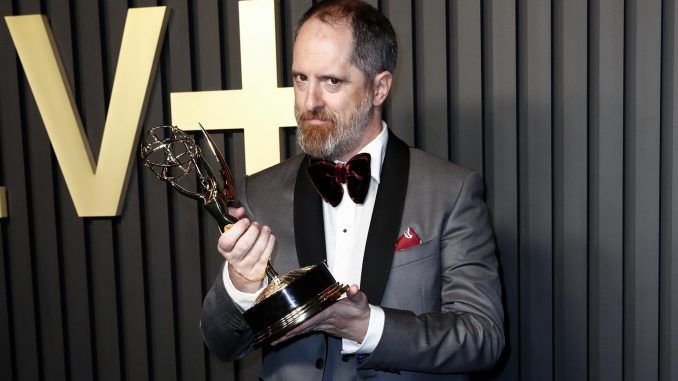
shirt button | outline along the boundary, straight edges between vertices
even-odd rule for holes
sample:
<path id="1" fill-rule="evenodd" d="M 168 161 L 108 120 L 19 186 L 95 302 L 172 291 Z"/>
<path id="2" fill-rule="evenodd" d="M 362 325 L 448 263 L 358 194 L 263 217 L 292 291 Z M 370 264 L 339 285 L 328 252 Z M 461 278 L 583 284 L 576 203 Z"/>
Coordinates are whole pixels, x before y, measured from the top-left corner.
<path id="1" fill-rule="evenodd" d="M 320 358 L 316 360 L 315 367 L 318 369 L 322 369 L 324 365 L 324 360 L 321 358 Z"/>
<path id="2" fill-rule="evenodd" d="M 347 229 L 343 229 L 343 232 L 346 233 L 347 231 Z"/>
<path id="3" fill-rule="evenodd" d="M 341 360 L 344 362 L 348 362 L 349 360 L 349 356 L 347 355 L 342 355 Z"/>

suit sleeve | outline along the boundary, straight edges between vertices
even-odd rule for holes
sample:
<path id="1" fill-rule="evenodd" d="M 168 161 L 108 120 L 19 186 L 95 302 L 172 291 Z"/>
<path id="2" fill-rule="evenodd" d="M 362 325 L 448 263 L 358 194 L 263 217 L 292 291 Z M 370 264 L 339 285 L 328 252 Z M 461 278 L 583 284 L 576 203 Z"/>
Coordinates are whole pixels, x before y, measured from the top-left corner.
<path id="1" fill-rule="evenodd" d="M 457 198 L 444 220 L 440 239 L 441 261 L 441 311 L 417 315 L 411 311 L 383 308 L 385 313 L 384 330 L 380 341 L 373 353 L 362 362 L 358 369 L 379 369 L 396 371 L 400 370 L 439 373 L 468 372 L 490 368 L 496 361 L 504 347 L 503 310 L 501 299 L 501 289 L 493 235 L 488 219 L 487 210 L 483 201 L 483 185 L 479 175 L 472 173 L 466 178 Z"/>
<path id="2" fill-rule="evenodd" d="M 253 333 L 243 318 L 240 310 L 226 290 L 223 281 L 224 266 L 222 266 L 211 288 L 204 299 L 200 324 L 201 333 L 204 341 L 212 353 L 224 361 L 232 361 L 242 357 L 252 350 L 253 344 Z M 252 216 L 246 197 L 246 178 L 240 184 L 237 194 L 248 215 Z"/>

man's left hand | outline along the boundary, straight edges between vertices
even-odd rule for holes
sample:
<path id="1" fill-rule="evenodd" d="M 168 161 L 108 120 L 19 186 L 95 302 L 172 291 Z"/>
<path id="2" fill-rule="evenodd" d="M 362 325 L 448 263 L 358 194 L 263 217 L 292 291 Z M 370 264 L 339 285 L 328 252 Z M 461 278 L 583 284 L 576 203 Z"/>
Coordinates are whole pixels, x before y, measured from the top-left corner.
<path id="1" fill-rule="evenodd" d="M 279 339 L 273 342 L 272 345 L 276 345 L 293 337 L 305 334 L 312 331 L 320 331 L 336 337 L 343 338 L 358 342 L 362 342 L 367 332 L 370 316 L 370 308 L 368 304 L 366 295 L 359 290 L 358 286 L 354 284 L 350 286 L 347 292 L 347 297 L 339 300 L 335 303 L 295 328 Z"/>

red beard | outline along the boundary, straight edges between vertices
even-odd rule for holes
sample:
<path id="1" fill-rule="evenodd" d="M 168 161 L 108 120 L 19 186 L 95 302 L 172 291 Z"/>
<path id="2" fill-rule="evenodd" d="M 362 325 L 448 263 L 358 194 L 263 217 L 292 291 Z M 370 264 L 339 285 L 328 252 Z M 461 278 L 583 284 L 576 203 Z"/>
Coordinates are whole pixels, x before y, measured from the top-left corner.
<path id="1" fill-rule="evenodd" d="M 317 152 L 321 151 L 330 137 L 336 133 L 337 123 L 337 118 L 333 115 L 324 110 L 317 110 L 315 111 L 307 111 L 300 114 L 298 118 L 300 126 L 298 133 L 303 135 L 307 146 L 311 152 Z M 325 122 L 321 124 L 310 124 L 308 120 L 319 120 Z"/>

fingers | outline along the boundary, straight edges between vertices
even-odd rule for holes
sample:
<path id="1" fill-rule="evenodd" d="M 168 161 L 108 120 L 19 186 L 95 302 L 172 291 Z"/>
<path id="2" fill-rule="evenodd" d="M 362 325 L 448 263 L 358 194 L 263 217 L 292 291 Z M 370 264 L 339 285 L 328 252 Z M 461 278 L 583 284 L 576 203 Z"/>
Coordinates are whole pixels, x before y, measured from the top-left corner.
<path id="1" fill-rule="evenodd" d="M 272 345 L 276 345 L 297 336 L 306 334 L 315 331 L 320 331 L 336 337 L 344 338 L 358 342 L 362 342 L 367 332 L 370 318 L 370 308 L 367 302 L 367 298 L 365 294 L 359 290 L 358 286 L 354 284 L 350 286 L 347 292 L 347 298 L 338 301 L 296 327 L 279 339 L 273 342 Z"/>
<path id="2" fill-rule="evenodd" d="M 315 331 L 320 331 L 338 337 L 347 337 L 342 334 L 342 327 L 346 326 L 345 320 L 352 318 L 341 311 L 346 311 L 339 301 L 324 309 L 287 333 L 279 339 L 271 343 L 273 345 L 286 341 L 297 336 L 303 335 Z"/>
<path id="3" fill-rule="evenodd" d="M 272 342 L 271 343 L 272 346 L 278 345 L 278 344 L 288 340 L 302 333 L 304 330 L 301 329 L 302 326 L 297 327 L 280 338 Z"/>
<path id="4" fill-rule="evenodd" d="M 253 258 L 250 254 L 262 252 L 260 241 L 264 235 L 266 240 L 270 234 L 270 229 L 268 229 L 264 232 L 261 227 L 257 222 L 253 222 L 241 236 L 237 239 L 230 252 L 230 259 L 229 263 L 234 262 L 241 262 L 245 261 L 249 264 L 251 268 L 258 258 Z"/>
<path id="5" fill-rule="evenodd" d="M 254 265 L 252 270 L 255 272 L 265 272 L 270 258 L 272 254 L 275 244 L 275 237 L 273 234 L 269 234 L 267 241 L 262 254 Z"/>
<path id="6" fill-rule="evenodd" d="M 241 286 L 251 289 L 255 284 L 258 286 L 265 275 L 266 265 L 273 251 L 275 240 L 273 234 L 268 226 L 262 226 L 256 222 L 251 222 L 248 218 L 243 218 L 226 231 L 220 236 L 217 247 L 219 252 L 226 260 L 229 264 L 229 273 L 234 271 L 239 279 L 231 279 L 239 290 Z"/>
<path id="7" fill-rule="evenodd" d="M 314 316 L 293 329 L 280 338 L 272 342 L 271 345 L 275 346 L 276 345 L 297 336 L 306 334 L 317 329 L 318 324 L 322 322 L 326 317 L 322 317 L 322 312 Z"/>
<path id="8" fill-rule="evenodd" d="M 234 224 L 222 234 L 219 239 L 217 247 L 219 252 L 223 255 L 226 253 L 231 252 L 238 240 L 246 230 L 247 230 L 251 223 L 247 218 L 241 220 Z"/>
<path id="9" fill-rule="evenodd" d="M 273 248 L 269 243 L 273 236 L 268 226 L 261 226 L 255 222 L 241 238 L 234 248 L 234 252 L 240 254 L 244 252 L 240 257 L 241 261 L 240 266 L 243 272 L 247 271 L 256 275 L 265 271 L 265 267 L 261 268 L 260 263 L 267 263 Z"/>

